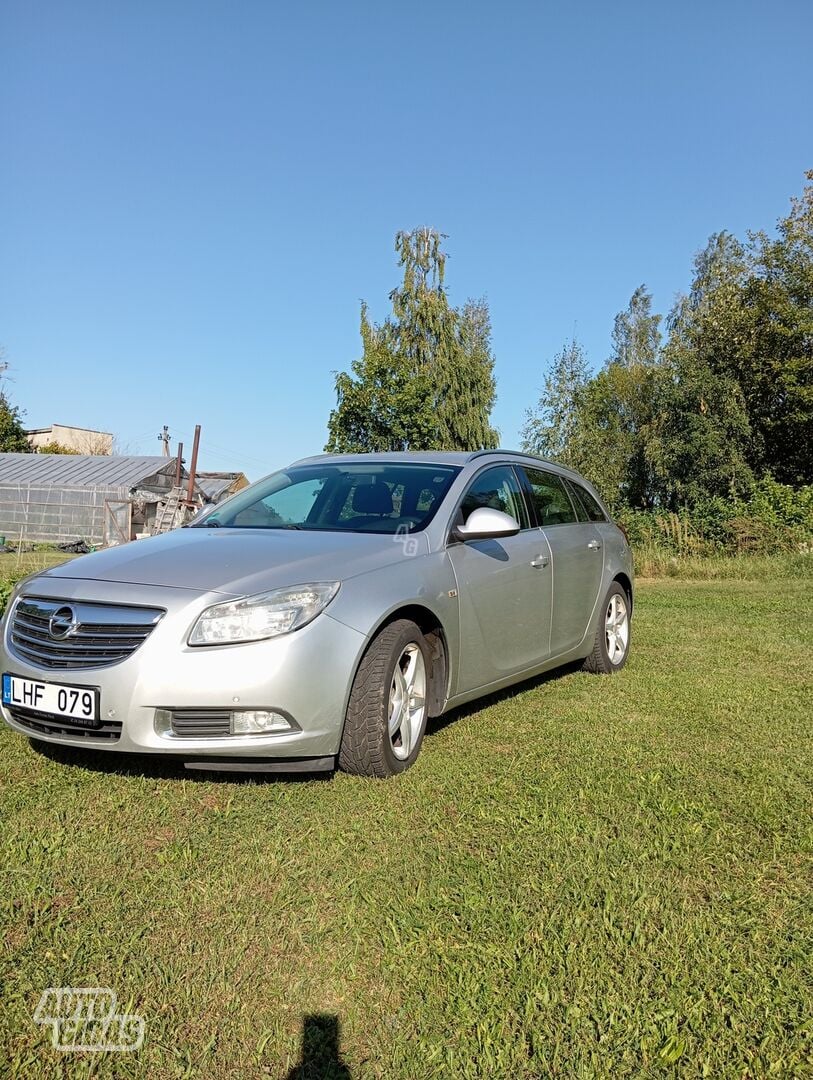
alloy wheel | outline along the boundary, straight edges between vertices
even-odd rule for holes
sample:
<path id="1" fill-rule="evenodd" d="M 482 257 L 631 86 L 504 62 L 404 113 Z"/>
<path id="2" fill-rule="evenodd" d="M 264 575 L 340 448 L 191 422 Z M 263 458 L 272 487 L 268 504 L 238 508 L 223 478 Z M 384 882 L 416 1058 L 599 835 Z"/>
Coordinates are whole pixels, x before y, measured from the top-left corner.
<path id="1" fill-rule="evenodd" d="M 394 755 L 401 761 L 409 758 L 420 736 L 426 707 L 426 667 L 422 650 L 416 643 L 410 643 L 405 646 L 394 668 L 389 700 L 388 729 Z"/>
<path id="2" fill-rule="evenodd" d="M 616 593 L 611 596 L 608 604 L 605 617 L 605 641 L 608 658 L 613 665 L 619 665 L 625 657 L 629 641 L 629 616 L 626 602 L 622 596 Z"/>

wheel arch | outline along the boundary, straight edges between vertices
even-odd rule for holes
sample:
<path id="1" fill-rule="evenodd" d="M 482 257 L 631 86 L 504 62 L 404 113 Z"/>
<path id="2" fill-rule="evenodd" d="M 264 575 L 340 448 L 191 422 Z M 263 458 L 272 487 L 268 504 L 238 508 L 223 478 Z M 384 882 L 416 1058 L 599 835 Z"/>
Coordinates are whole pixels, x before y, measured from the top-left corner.
<path id="1" fill-rule="evenodd" d="M 632 613 L 634 601 L 632 581 L 628 575 L 623 572 L 619 572 L 614 576 L 613 581 L 619 583 L 624 590 L 628 598 L 630 614 Z"/>
<path id="2" fill-rule="evenodd" d="M 406 603 L 387 613 L 373 629 L 369 636 L 367 645 L 360 655 L 353 676 L 354 680 L 359 666 L 369 645 L 386 626 L 401 619 L 409 620 L 417 625 L 429 643 L 432 661 L 432 667 L 430 688 L 427 698 L 429 717 L 439 715 L 449 694 L 451 667 L 450 662 L 448 637 L 442 622 L 437 613 L 427 606 L 417 603 Z"/>

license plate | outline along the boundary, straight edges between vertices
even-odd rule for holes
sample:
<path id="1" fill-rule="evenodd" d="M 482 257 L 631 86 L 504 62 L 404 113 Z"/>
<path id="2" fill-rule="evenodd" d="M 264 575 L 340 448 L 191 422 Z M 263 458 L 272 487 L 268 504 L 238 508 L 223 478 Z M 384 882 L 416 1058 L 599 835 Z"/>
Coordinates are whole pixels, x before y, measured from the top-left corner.
<path id="1" fill-rule="evenodd" d="M 4 705 L 70 719 L 75 723 L 90 727 L 97 726 L 99 722 L 99 694 L 98 689 L 34 680 L 5 673 L 2 677 L 2 701 Z"/>

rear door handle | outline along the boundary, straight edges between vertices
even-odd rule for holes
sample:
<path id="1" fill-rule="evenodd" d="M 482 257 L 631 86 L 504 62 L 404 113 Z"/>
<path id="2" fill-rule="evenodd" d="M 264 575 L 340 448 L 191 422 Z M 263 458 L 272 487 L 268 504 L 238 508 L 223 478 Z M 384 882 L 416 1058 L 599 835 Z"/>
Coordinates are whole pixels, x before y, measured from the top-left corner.
<path id="1" fill-rule="evenodd" d="M 534 568 L 544 568 L 548 566 L 549 562 L 549 556 L 540 555 L 531 560 L 531 566 Z"/>
<path id="2" fill-rule="evenodd" d="M 592 550 L 597 551 L 601 548 L 602 545 L 600 541 L 596 540 L 591 540 L 593 541 L 588 542 L 587 547 Z"/>

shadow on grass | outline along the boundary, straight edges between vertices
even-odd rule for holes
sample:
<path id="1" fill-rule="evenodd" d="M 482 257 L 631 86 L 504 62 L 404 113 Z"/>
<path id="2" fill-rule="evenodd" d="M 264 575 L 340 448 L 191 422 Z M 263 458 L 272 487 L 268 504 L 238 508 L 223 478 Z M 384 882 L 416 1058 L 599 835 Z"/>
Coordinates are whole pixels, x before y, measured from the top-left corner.
<path id="1" fill-rule="evenodd" d="M 293 772 L 258 772 L 220 771 L 204 769 L 185 769 L 182 758 L 171 755 L 108 752 L 104 750 L 59 745 L 29 738 L 30 747 L 40 755 L 60 764 L 96 772 L 102 772 L 113 775 L 154 779 L 180 779 L 196 782 L 240 784 L 297 783 L 327 782 L 334 776 L 333 771 Z"/>
<path id="2" fill-rule="evenodd" d="M 60 764 L 113 775 L 161 779 L 181 779 L 209 783 L 254 784 L 330 782 L 336 770 L 305 772 L 245 772 L 234 771 L 226 772 L 204 769 L 185 769 L 181 758 L 170 755 L 125 753 L 53 744 L 30 737 L 28 741 L 35 752 Z M 430 739 L 453 724 L 494 704 L 513 699 L 521 694 L 578 671 L 582 662 L 576 661 L 462 705 L 439 717 L 428 720 L 426 735 Z"/>
<path id="3" fill-rule="evenodd" d="M 429 719 L 427 727 L 427 736 L 432 737 L 451 725 L 492 705 L 513 699 L 522 694 L 580 671 L 584 661 L 577 660 L 492 693 L 457 707 L 439 717 Z"/>
<path id="4" fill-rule="evenodd" d="M 337 1016 L 329 1014 L 316 1014 L 303 1017 L 303 1027 L 301 1060 L 287 1075 L 286 1080 L 352 1080 L 351 1073 L 341 1058 L 340 1045 L 340 1024 Z"/>

